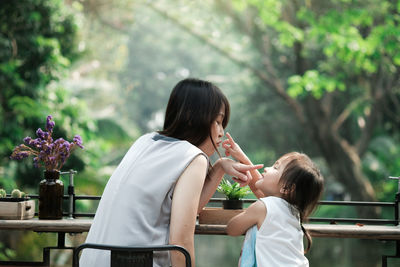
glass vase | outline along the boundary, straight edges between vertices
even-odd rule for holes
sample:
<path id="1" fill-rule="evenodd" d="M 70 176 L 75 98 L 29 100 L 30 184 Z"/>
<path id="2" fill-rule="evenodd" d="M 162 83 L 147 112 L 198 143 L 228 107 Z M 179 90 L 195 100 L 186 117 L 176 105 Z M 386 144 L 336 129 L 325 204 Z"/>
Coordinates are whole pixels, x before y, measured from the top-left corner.
<path id="1" fill-rule="evenodd" d="M 63 213 L 62 205 L 63 203 L 64 187 L 63 182 L 59 179 L 60 175 L 60 171 L 50 171 L 46 170 L 44 173 L 44 179 L 40 182 L 39 187 L 39 207 L 38 211 L 39 215 L 39 219 L 62 219 Z"/>

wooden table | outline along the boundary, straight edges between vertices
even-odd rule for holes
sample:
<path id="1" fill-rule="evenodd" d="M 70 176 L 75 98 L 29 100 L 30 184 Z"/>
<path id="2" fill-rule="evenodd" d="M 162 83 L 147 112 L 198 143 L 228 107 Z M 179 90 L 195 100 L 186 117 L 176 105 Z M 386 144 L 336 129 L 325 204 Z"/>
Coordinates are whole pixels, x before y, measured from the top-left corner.
<path id="1" fill-rule="evenodd" d="M 50 266 L 50 249 L 66 249 L 75 250 L 75 247 L 65 247 L 65 237 L 66 233 L 77 233 L 88 232 L 92 223 L 92 219 L 69 219 L 65 218 L 60 220 L 40 220 L 36 219 L 24 220 L 0 220 L 0 230 L 25 230 L 39 232 L 53 232 L 58 234 L 58 242 L 56 247 L 47 247 L 43 248 L 43 260 L 40 262 L 27 262 L 33 266 Z M 389 240 L 396 242 L 396 255 L 382 255 L 382 266 L 387 266 L 387 258 L 398 258 L 400 249 L 400 226 L 387 226 L 365 225 L 313 224 L 305 224 L 304 226 L 310 233 L 314 237 L 337 238 L 353 238 L 366 239 Z M 195 234 L 226 235 L 226 225 L 196 224 Z M 0 266 L 28 266 L 26 262 L 16 262 L 0 261 Z"/>
<path id="2" fill-rule="evenodd" d="M 305 224 L 304 226 L 310 233 L 314 237 L 339 238 L 352 238 L 367 239 L 390 240 L 400 240 L 400 226 L 355 225 L 333 224 Z M 38 232 L 74 233 L 88 232 L 92 223 L 92 219 L 73 219 L 51 220 L 45 220 L 32 219 L 28 220 L 0 220 L 0 230 L 26 230 Z M 195 232 L 197 234 L 226 235 L 226 225 L 219 225 L 197 224 Z"/>

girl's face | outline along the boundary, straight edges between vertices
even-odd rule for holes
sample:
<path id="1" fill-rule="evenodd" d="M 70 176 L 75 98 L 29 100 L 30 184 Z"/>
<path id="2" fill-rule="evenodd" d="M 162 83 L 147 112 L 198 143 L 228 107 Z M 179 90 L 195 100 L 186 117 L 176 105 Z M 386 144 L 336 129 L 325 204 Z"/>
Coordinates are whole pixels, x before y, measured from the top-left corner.
<path id="1" fill-rule="evenodd" d="M 218 115 L 211 125 L 211 139 L 209 136 L 199 147 L 200 149 L 209 156 L 210 156 L 215 153 L 215 149 L 212 142 L 213 141 L 217 149 L 220 145 L 222 141 L 222 137 L 224 136 L 224 129 L 222 125 L 223 120 L 225 115 L 224 112 L 224 106 L 222 106 Z M 212 141 L 211 140 L 212 137 Z"/>
<path id="2" fill-rule="evenodd" d="M 262 178 L 258 180 L 255 184 L 255 187 L 260 190 L 266 195 L 264 196 L 274 196 L 281 197 L 282 195 L 281 185 L 279 182 L 286 165 L 286 159 L 283 158 L 276 161 L 273 166 L 265 168 L 263 173 L 262 174 Z"/>

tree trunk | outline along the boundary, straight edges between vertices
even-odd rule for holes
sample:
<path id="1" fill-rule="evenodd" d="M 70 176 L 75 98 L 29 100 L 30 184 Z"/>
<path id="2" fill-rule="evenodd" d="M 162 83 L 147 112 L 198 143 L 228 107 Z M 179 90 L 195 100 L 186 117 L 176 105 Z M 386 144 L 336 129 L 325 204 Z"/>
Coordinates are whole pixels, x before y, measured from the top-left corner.
<path id="1" fill-rule="evenodd" d="M 321 101 L 317 101 L 310 96 L 305 106 L 307 114 L 304 127 L 308 130 L 310 137 L 314 140 L 333 175 L 347 190 L 350 194 L 353 201 L 376 201 L 375 193 L 370 181 L 363 175 L 361 160 L 354 147 L 348 144 L 345 140 L 341 138 L 338 132 L 333 129 L 331 121 L 326 112 L 320 105 Z M 371 218 L 376 218 L 379 213 L 379 209 L 361 207 L 357 208 L 359 216 Z"/>

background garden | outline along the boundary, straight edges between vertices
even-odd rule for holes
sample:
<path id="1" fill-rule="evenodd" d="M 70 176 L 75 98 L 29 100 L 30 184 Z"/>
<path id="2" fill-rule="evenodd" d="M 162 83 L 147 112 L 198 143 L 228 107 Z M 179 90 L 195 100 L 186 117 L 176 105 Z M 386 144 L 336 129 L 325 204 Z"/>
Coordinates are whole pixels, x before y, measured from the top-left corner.
<path id="1" fill-rule="evenodd" d="M 9 158 L 13 149 L 26 136 L 34 136 L 37 128 L 44 128 L 46 115 L 52 115 L 56 124 L 53 135 L 70 139 L 76 134 L 81 134 L 85 149 L 74 153 L 63 168 L 78 170 L 75 181 L 77 194 L 100 195 L 110 175 L 134 140 L 141 134 L 162 128 L 163 114 L 170 91 L 177 81 L 187 77 L 197 77 L 215 82 L 225 93 L 231 102 L 232 116 L 227 129 L 255 163 L 271 164 L 281 154 L 294 150 L 307 152 L 319 165 L 326 179 L 325 200 L 394 201 L 398 183 L 387 179 L 388 175 L 400 176 L 400 0 L 394 0 L 167 0 L 146 1 L 142 0 L 2 0 L 0 4 L 0 187 L 10 192 L 14 187 L 35 195 L 44 170 L 34 168 L 31 158 L 18 162 Z M 309 257 L 311 266 L 379 266 L 381 253 L 394 253 L 393 243 L 344 239 L 315 239 Z M 0 235 L 0 259 L 41 260 L 41 247 L 55 244 L 54 235 L 3 231 Z M 242 239 L 222 236 L 196 236 L 197 266 L 236 266 Z M 365 217 L 386 217 L 391 216 L 379 210 L 357 210 L 326 207 L 317 211 L 320 216 Z M 70 254 L 56 251 L 53 261 L 60 266 L 70 265 Z M 68 237 L 68 243 L 77 244 L 84 242 L 85 234 Z M 80 202 L 80 210 L 94 210 L 90 203 Z"/>

